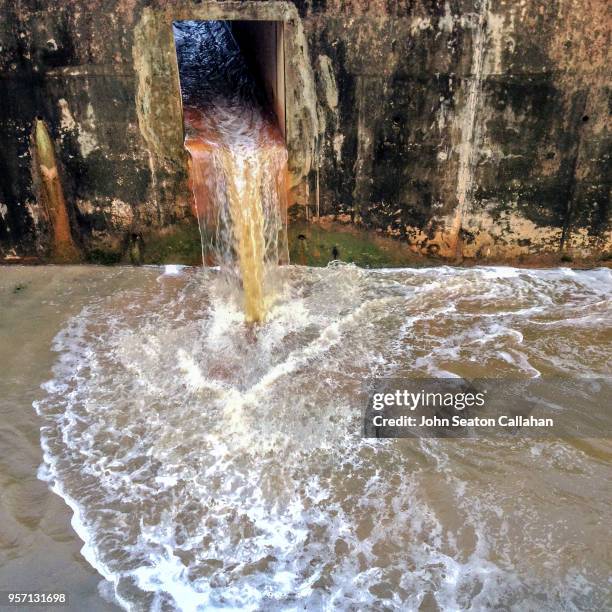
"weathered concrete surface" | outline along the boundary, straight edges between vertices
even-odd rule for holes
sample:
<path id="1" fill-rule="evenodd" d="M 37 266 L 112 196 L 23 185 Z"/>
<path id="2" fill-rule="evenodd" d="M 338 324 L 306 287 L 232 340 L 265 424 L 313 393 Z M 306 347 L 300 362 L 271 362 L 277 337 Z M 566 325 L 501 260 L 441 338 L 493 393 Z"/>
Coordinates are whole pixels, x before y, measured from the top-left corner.
<path id="1" fill-rule="evenodd" d="M 0 1 L 0 257 L 51 256 L 53 234 L 48 211 L 34 189 L 30 135 L 37 115 L 50 125 L 76 244 L 89 259 L 128 260 L 135 249 L 157 253 L 156 240 L 192 227 L 176 68 L 170 24 L 172 19 L 205 18 L 282 20 L 286 29 L 288 146 L 295 198 L 310 216 L 318 211 L 396 236 L 416 252 L 454 258 L 505 258 L 568 251 L 577 257 L 607 253 L 612 247 L 610 204 L 610 115 L 612 108 L 608 69 L 611 18 L 608 0 L 373 0 L 301 0 L 297 2 L 233 1 L 58 0 L 53 6 L 38 0 Z"/>
<path id="2" fill-rule="evenodd" d="M 393 4 L 381 2 L 353 3 L 343 13 L 339 3 L 311 3 L 303 13 L 314 65 L 319 65 L 320 103 L 325 124 L 321 161 L 321 211 L 330 215 L 341 209 L 369 226 L 381 227 L 409 241 L 416 251 L 454 257 L 513 257 L 573 247 L 578 256 L 610 249 L 610 94 L 606 64 L 611 23 L 608 2 L 591 0 L 588 4 L 575 0 L 511 2 L 484 0 L 472 2 L 409 2 Z M 330 86 L 327 65 L 334 66 L 335 85 Z M 323 92 L 332 90 L 330 104 Z"/>

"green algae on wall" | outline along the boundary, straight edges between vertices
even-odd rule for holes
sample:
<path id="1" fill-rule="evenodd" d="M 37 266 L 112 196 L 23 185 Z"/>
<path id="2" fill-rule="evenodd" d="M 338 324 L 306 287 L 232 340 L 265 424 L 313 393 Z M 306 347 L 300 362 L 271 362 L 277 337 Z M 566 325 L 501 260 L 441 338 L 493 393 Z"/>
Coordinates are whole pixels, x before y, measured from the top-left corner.
<path id="1" fill-rule="evenodd" d="M 105 265 L 121 264 L 144 265 L 179 264 L 197 266 L 202 264 L 202 252 L 200 235 L 197 224 L 178 224 L 161 230 L 142 234 L 138 233 L 130 233 L 119 246 L 107 245 L 90 250 L 87 255 L 87 262 Z"/>
<path id="2" fill-rule="evenodd" d="M 396 240 L 373 235 L 371 231 L 348 225 L 329 223 L 321 224 L 315 223 L 295 222 L 290 225 L 288 234 L 290 261 L 293 265 L 325 266 L 335 260 L 352 263 L 365 268 L 398 267 L 414 267 L 434 264 L 436 260 L 420 257 Z"/>

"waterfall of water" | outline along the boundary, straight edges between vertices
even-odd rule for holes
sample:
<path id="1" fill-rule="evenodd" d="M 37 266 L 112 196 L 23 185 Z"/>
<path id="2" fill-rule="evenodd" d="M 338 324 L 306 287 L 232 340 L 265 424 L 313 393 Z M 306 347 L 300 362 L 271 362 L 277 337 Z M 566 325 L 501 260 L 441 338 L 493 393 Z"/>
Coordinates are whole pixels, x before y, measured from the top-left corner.
<path id="1" fill-rule="evenodd" d="M 243 288 L 245 318 L 252 323 L 265 319 L 269 283 L 267 279 L 269 268 L 286 259 L 286 191 L 287 153 L 282 136 L 271 113 L 267 112 L 229 27 L 225 22 L 184 21 L 175 23 L 174 28 L 180 74 L 186 132 L 185 145 L 191 156 L 190 174 L 196 210 L 202 238 L 203 260 L 220 266 L 229 278 L 234 278 Z"/>

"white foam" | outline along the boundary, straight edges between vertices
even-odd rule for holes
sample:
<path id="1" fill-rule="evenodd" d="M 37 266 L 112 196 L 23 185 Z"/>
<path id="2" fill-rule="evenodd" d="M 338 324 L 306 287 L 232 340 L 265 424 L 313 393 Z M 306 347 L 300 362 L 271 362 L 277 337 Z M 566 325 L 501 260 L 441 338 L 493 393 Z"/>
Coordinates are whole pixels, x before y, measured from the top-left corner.
<path id="1" fill-rule="evenodd" d="M 175 264 L 165 264 L 164 267 L 163 275 L 170 276 L 175 276 L 180 275 L 187 266 L 183 265 Z"/>
<path id="2" fill-rule="evenodd" d="M 562 600 L 592 587 L 591 602 L 602 592 L 596 580 L 566 582 L 553 549 L 534 541 L 528 545 L 509 534 L 501 505 L 508 502 L 506 462 L 467 478 L 475 466 L 494 463 L 487 444 L 465 445 L 426 439 L 411 444 L 361 439 L 362 380 L 385 371 L 454 376 L 490 363 L 503 364 L 505 375 L 540 376 L 540 366 L 557 371 L 573 356 L 543 354 L 528 331 L 542 321 L 561 321 L 576 300 L 587 309 L 602 302 L 601 275 L 575 273 L 466 269 L 364 271 L 337 264 L 325 270 L 291 267 L 284 272 L 287 285 L 277 294 L 265 325 L 248 329 L 237 306 L 238 301 L 211 277 L 192 285 L 189 270 L 148 298 L 138 289 L 89 306 L 56 337 L 54 346 L 60 353 L 52 381 L 44 385 L 47 397 L 35 406 L 43 421 L 41 437 L 45 463 L 38 472 L 71 507 L 85 558 L 112 584 L 119 604 L 130 611 L 142 608 L 146 592 L 153 595 L 152 609 L 288 609 L 363 608 L 418 609 L 427 594 L 442 609 L 488 609 L 511 601 L 519 609 L 539 587 L 533 575 L 516 563 L 524 553 L 545 564 L 551 578 L 547 585 Z M 511 442 L 500 452 L 512 455 L 514 468 L 527 469 Z M 569 341 L 564 327 L 556 326 L 545 341 Z M 543 461 L 541 446 L 527 446 L 525 456 Z M 492 307 L 491 299 L 500 299 L 499 313 Z M 584 323 L 600 330 L 601 320 Z"/>

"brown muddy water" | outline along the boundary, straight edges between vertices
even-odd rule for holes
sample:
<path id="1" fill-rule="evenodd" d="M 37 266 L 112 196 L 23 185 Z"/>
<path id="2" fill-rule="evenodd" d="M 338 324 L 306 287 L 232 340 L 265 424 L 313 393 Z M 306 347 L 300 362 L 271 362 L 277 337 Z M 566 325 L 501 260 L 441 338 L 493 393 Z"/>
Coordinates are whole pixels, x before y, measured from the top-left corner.
<path id="1" fill-rule="evenodd" d="M 264 323 L 257 327 L 245 324 L 240 297 L 215 269 L 62 267 L 0 268 L 0 415 L 0 589 L 68 591 L 72 610 L 200 610 L 220 608 L 256 610 L 601 610 L 611 608 L 611 440 L 605 437 L 561 440 L 528 438 L 371 440 L 362 438 L 363 381 L 371 376 L 610 377 L 612 346 L 612 276 L 610 270 L 523 270 L 508 268 L 362 270 L 348 264 L 320 269 L 289 266 L 278 269 L 278 290 Z M 568 400 L 559 393 L 556 405 L 569 411 Z"/>
<path id="2" fill-rule="evenodd" d="M 259 322 L 265 318 L 268 306 L 266 296 L 270 293 L 268 268 L 288 261 L 286 226 L 287 164 L 288 156 L 284 140 L 273 113 L 268 111 L 248 66 L 235 40 L 229 22 L 207 21 L 176 21 L 173 26 L 180 76 L 185 132 L 185 146 L 190 155 L 190 180 L 202 241 L 203 260 L 221 268 L 225 276 L 233 276 L 243 287 L 243 309 L 248 321 Z"/>

